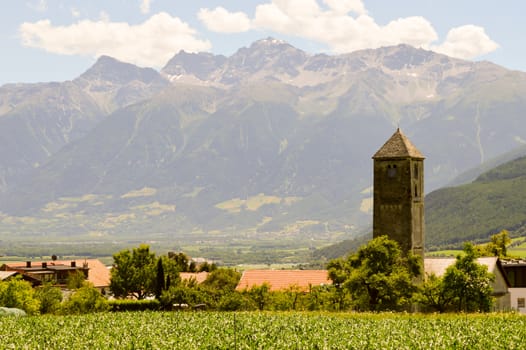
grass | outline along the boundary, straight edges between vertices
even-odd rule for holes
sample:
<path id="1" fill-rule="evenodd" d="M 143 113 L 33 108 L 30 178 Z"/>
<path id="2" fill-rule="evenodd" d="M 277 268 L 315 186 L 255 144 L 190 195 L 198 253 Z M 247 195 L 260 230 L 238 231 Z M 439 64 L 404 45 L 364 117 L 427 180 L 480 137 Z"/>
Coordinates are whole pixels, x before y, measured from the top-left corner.
<path id="1" fill-rule="evenodd" d="M 426 257 L 456 257 L 457 255 L 462 253 L 462 250 L 442 250 L 438 251 L 426 252 Z"/>

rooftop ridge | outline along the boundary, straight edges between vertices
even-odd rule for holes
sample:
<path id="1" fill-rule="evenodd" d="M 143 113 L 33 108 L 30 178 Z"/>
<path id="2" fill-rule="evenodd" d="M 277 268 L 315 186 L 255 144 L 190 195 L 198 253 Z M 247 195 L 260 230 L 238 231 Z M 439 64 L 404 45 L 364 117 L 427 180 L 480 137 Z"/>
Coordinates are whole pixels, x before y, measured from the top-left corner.
<path id="1" fill-rule="evenodd" d="M 374 159 L 389 158 L 411 158 L 422 159 L 426 158 L 423 155 L 402 132 L 399 127 L 395 132 L 374 155 L 372 158 Z"/>

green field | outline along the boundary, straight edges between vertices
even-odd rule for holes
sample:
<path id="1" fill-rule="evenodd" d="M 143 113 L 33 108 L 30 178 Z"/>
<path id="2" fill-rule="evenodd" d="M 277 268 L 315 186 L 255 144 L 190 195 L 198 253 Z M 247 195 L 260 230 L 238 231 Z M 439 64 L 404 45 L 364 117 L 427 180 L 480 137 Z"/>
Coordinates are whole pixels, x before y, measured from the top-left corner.
<path id="1" fill-rule="evenodd" d="M 463 252 L 460 250 L 439 250 L 441 251 L 426 252 L 426 256 L 429 257 L 455 257 Z M 518 247 L 509 248 L 508 251 L 508 255 L 511 257 L 522 258 L 526 258 L 526 248 L 522 245 Z"/>
<path id="2" fill-rule="evenodd" d="M 273 312 L 227 313 L 203 312 L 137 312 L 133 313 L 106 313 L 77 316 L 59 316 L 7 317 L 0 318 L 0 349 L 523 349 L 526 342 L 526 317 L 514 314 L 437 315 L 327 313 L 277 313 Z"/>

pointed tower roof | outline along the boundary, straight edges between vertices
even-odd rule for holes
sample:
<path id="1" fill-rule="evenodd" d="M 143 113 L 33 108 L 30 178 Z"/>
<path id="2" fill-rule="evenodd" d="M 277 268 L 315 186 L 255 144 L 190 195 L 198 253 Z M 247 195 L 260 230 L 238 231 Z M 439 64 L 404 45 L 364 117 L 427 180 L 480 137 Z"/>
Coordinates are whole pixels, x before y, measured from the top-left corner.
<path id="1" fill-rule="evenodd" d="M 374 155 L 372 159 L 393 158 L 412 158 L 423 159 L 425 158 L 422 154 L 401 131 L 398 127 L 396 131 L 390 138 Z"/>

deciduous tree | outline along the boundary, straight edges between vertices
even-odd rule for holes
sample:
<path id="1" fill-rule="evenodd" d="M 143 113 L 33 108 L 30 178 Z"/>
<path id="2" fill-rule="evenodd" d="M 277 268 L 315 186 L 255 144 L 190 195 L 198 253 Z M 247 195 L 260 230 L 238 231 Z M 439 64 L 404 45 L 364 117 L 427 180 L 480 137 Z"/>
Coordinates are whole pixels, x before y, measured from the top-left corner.
<path id="1" fill-rule="evenodd" d="M 111 272 L 111 276 L 110 289 L 116 297 L 125 297 L 132 296 L 139 300 L 154 294 L 155 279 L 156 275 L 155 270 L 155 254 L 150 251 L 148 245 L 143 244 L 132 250 L 125 250 L 113 255 L 114 263 Z"/>
<path id="2" fill-rule="evenodd" d="M 457 311 L 466 311 L 471 312 L 475 311 L 484 312 L 490 311 L 491 307 L 493 303 L 491 282 L 494 281 L 494 275 L 488 271 L 487 267 L 476 262 L 478 256 L 477 252 L 471 243 L 466 243 L 464 247 L 464 254 L 457 256 L 455 264 L 449 267 L 444 276 L 444 288 L 453 294 L 453 300 L 457 307 Z"/>
<path id="3" fill-rule="evenodd" d="M 421 273 L 421 262 L 418 257 L 402 254 L 397 242 L 389 239 L 385 236 L 381 236 L 370 241 L 367 245 L 362 247 L 345 261 L 337 261 L 329 264 L 329 277 L 340 284 L 343 280 L 343 286 L 348 289 L 351 295 L 353 306 L 359 310 L 395 310 L 408 305 L 416 288 L 414 281 Z"/>

